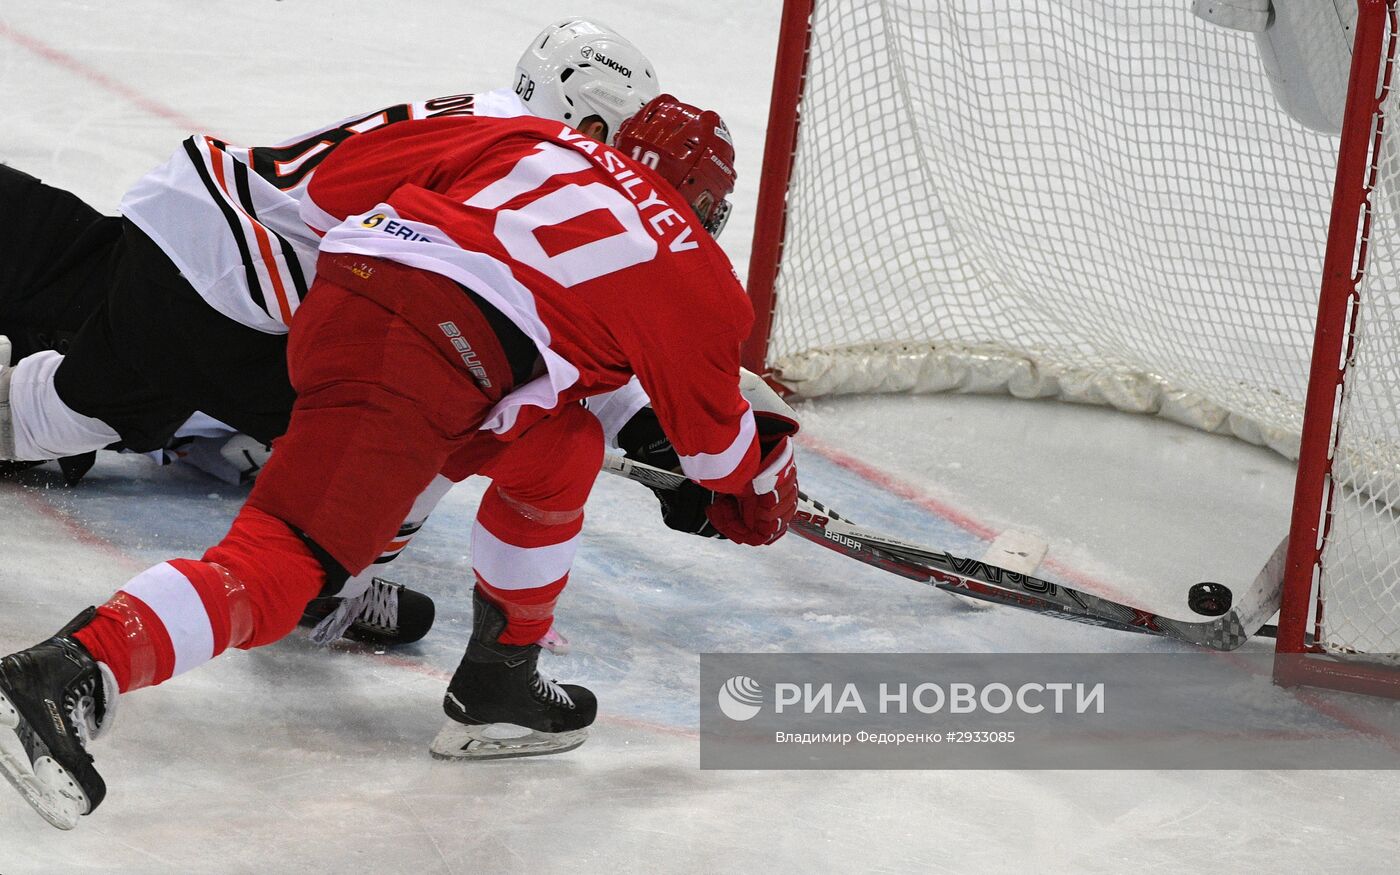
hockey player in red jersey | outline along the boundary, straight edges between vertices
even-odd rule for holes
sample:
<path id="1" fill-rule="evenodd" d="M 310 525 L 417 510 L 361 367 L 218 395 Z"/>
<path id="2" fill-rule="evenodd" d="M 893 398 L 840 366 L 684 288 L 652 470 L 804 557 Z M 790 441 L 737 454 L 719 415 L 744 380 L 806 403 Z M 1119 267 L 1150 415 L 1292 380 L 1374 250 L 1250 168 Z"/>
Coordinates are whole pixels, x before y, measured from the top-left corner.
<path id="1" fill-rule="evenodd" d="M 753 317 L 748 300 L 711 233 L 723 220 L 734 178 L 732 145 L 719 117 L 661 96 L 622 129 L 614 150 L 558 122 L 450 118 L 408 122 L 354 138 L 325 160 L 308 187 L 301 214 L 323 237 L 314 285 L 291 329 L 288 364 L 297 396 L 288 428 L 226 537 L 200 559 L 164 562 L 136 576 L 104 605 L 86 610 L 51 640 L 0 660 L 0 725 L 25 743 L 26 756 L 0 758 L 9 779 L 49 821 L 66 829 L 99 804 L 105 791 L 85 744 L 109 723 L 118 693 L 159 683 L 232 647 L 247 649 L 277 640 L 291 629 L 308 599 L 371 562 L 420 492 L 436 477 L 489 476 L 473 535 L 474 625 L 469 645 L 443 699 L 448 721 L 431 746 L 438 757 L 482 758 L 559 752 L 582 743 L 597 706 L 588 689 L 544 680 L 536 671 L 537 640 L 565 586 L 603 449 L 602 428 L 578 402 L 639 380 L 685 474 L 715 495 L 706 517 L 725 536 L 743 544 L 770 544 L 784 533 L 796 507 L 796 467 L 785 427 L 762 427 L 738 388 L 738 352 Z"/>
<path id="2" fill-rule="evenodd" d="M 314 280 L 319 236 L 301 215 L 308 186 L 327 157 L 358 135 L 415 119 L 473 116 L 508 117 L 535 115 L 569 124 L 590 136 L 608 140 L 626 118 L 659 92 L 652 66 L 631 43 L 601 23 L 573 16 L 544 27 L 522 54 L 511 87 L 394 106 L 360 114 L 270 147 L 238 147 L 204 135 L 187 138 L 165 164 L 143 177 L 123 198 L 120 217 L 103 217 L 74 196 L 0 165 L 0 205 L 35 219 L 0 241 L 0 335 L 9 335 L 19 362 L 14 368 L 0 341 L 0 466 L 60 458 L 70 479 L 82 476 L 94 451 L 113 444 L 141 452 L 161 449 L 197 410 L 266 445 L 285 431 L 294 398 L 286 367 L 287 327 Z M 366 573 L 323 598 L 308 615 L 321 640 L 335 637 L 351 623 L 351 633 L 384 644 L 417 640 L 433 621 L 429 598 Z M 401 553 L 451 483 L 441 479 L 432 482 L 383 547 L 380 563 Z"/>

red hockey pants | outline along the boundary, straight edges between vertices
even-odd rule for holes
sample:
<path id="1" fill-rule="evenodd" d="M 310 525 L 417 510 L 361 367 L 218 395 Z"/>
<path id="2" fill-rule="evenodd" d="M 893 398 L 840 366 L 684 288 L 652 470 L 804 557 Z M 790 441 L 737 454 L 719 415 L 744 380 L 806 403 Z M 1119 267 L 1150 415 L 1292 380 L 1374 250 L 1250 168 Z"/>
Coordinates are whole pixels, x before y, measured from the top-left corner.
<path id="1" fill-rule="evenodd" d="M 287 433 L 275 442 L 274 451 L 227 537 L 200 560 L 163 563 L 132 579 L 78 635 L 98 659 L 111 665 L 123 690 L 158 683 L 233 646 L 248 649 L 286 636 L 325 581 L 322 567 L 298 531 L 353 575 L 368 566 L 395 534 L 417 496 L 440 471 L 456 481 L 476 472 L 493 479 L 479 509 L 473 540 L 473 563 L 483 595 L 501 605 L 509 620 L 502 643 L 529 644 L 549 629 L 555 601 L 565 585 L 583 520 L 583 507 L 602 460 L 601 426 L 580 406 L 568 406 L 507 443 L 477 429 L 496 400 L 479 388 L 447 336 L 430 338 L 415 321 L 321 276 L 294 319 L 288 351 L 290 376 L 298 395 Z M 414 309 L 439 305 L 465 325 L 473 325 L 470 305 L 453 284 L 414 272 Z M 496 387 L 508 382 L 509 369 L 500 350 L 481 336 L 480 324 L 472 341 Z"/>

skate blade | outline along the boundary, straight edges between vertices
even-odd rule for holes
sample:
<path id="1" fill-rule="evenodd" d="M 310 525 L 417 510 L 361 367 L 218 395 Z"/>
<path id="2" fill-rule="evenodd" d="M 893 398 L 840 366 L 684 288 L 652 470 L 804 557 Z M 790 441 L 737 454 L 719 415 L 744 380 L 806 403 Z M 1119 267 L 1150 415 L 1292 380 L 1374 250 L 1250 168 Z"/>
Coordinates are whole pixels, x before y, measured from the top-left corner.
<path id="1" fill-rule="evenodd" d="M 458 723 L 449 719 L 430 745 L 430 752 L 434 758 L 448 760 L 486 760 L 537 756 L 567 752 L 580 746 L 588 739 L 587 728 L 557 733 L 540 732 L 512 724 L 484 724 L 470 725 Z"/>
<path id="2" fill-rule="evenodd" d="M 88 798 L 75 778 L 50 756 L 42 755 L 31 764 L 19 732 L 24 719 L 4 692 L 0 690 L 0 770 L 31 806 L 50 824 L 62 830 L 71 830 L 77 825 L 79 817 L 90 811 Z"/>

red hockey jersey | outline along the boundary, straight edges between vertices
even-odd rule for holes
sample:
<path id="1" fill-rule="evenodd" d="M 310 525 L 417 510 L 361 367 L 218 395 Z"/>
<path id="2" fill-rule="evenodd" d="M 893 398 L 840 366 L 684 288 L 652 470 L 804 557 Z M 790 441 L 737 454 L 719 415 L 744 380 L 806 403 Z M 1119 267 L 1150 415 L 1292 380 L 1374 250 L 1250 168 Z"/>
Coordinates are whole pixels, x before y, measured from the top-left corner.
<path id="1" fill-rule="evenodd" d="M 751 306 L 728 261 L 676 191 L 646 167 L 560 123 L 531 118 L 501 119 L 446 118 L 401 123 L 348 140 L 321 164 L 302 201 L 301 218 L 325 234 L 321 252 L 365 254 L 440 274 L 468 287 L 508 316 L 537 346 L 548 373 L 512 391 L 494 407 L 482 428 L 510 437 L 559 405 L 622 387 L 635 373 L 679 455 L 686 475 L 722 492 L 740 492 L 756 473 L 759 454 L 753 416 L 738 389 L 739 351 L 753 321 Z M 436 325 L 421 325 L 430 336 Z"/>

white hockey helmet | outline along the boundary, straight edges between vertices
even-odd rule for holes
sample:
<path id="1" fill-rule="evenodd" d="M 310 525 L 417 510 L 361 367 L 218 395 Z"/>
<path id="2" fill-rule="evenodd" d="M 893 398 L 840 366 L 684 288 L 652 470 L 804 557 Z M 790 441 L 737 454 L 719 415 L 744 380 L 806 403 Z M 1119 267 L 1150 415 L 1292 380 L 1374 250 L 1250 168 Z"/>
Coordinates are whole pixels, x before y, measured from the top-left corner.
<path id="1" fill-rule="evenodd" d="M 563 19 L 548 26 L 530 44 L 517 65 L 514 90 L 534 115 L 563 122 L 578 128 L 589 116 L 598 115 L 608 127 L 602 139 L 611 139 L 623 122 L 659 93 L 658 81 L 651 64 L 631 43 L 607 26 L 597 21 L 575 16 Z"/>

